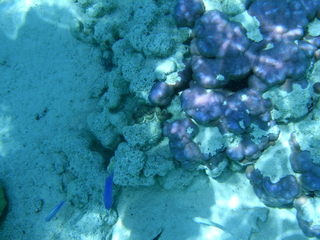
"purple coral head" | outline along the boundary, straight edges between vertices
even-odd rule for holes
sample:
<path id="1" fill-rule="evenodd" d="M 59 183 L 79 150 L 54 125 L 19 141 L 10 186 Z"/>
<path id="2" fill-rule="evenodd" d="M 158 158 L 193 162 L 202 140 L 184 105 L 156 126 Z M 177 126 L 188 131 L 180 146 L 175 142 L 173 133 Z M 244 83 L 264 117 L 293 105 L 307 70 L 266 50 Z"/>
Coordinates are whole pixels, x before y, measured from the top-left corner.
<path id="1" fill-rule="evenodd" d="M 168 137 L 170 139 L 182 139 L 184 138 L 191 139 L 195 137 L 198 134 L 199 130 L 198 126 L 190 119 L 189 118 L 185 118 L 185 119 L 176 120 L 172 122 L 168 123 L 170 122 L 165 123 L 164 127 L 163 128 L 163 135 Z"/>
<path id="2" fill-rule="evenodd" d="M 164 82 L 159 82 L 155 84 L 154 84 L 149 94 L 148 98 L 151 104 L 158 106 L 164 106 L 168 105 L 171 101 L 174 93 L 173 87 Z"/>
<path id="3" fill-rule="evenodd" d="M 226 15 L 216 10 L 206 12 L 201 18 L 200 17 L 197 21 L 194 28 L 194 32 L 196 37 L 196 41 L 195 41 L 197 50 L 202 56 L 209 57 L 216 57 L 221 58 L 226 56 L 231 57 L 237 56 L 245 52 L 245 51 L 249 46 L 250 42 L 246 36 L 244 28 L 238 23 L 229 21 Z"/>
<path id="4" fill-rule="evenodd" d="M 311 8 L 306 9 L 301 3 L 301 0 L 280 1 L 274 0 L 255 0 L 250 6 L 248 10 L 249 14 L 257 18 L 260 23 L 261 31 L 265 38 L 269 40 L 295 40 L 301 38 L 304 32 L 304 28 L 308 23 L 308 18 L 315 13 L 310 12 Z M 310 5 L 312 1 L 308 1 L 308 3 L 304 5 Z"/>
<path id="5" fill-rule="evenodd" d="M 241 98 L 241 94 L 239 93 L 235 93 L 227 97 L 226 105 L 225 103 L 224 105 L 223 118 L 221 122 L 221 127 L 227 131 L 229 131 L 238 134 L 243 133 L 248 126 L 250 125 L 251 121 L 250 113 L 249 112 Z"/>
<path id="6" fill-rule="evenodd" d="M 248 76 L 251 72 L 252 68 L 252 64 L 251 60 L 248 56 L 247 54 L 238 54 L 235 56 L 226 56 L 223 60 L 223 64 L 225 73 L 230 79 L 235 81 L 242 80 Z M 236 84 L 238 83 L 233 83 Z"/>
<path id="7" fill-rule="evenodd" d="M 306 151 L 296 151 L 298 152 L 293 152 L 290 157 L 290 161 L 292 169 L 297 173 L 301 173 L 300 177 L 300 181 L 303 187 L 307 190 L 312 192 L 319 191 L 320 191 L 320 165 L 316 164 L 312 161 L 310 152 Z"/>
<path id="8" fill-rule="evenodd" d="M 222 129 L 238 134 L 245 132 L 246 130 L 252 122 L 256 123 L 259 127 L 263 129 L 267 128 L 267 123 L 270 119 L 270 116 L 268 112 L 271 106 L 271 102 L 268 100 L 262 98 L 261 93 L 255 90 L 251 89 L 244 89 L 227 97 L 226 101 L 224 105 L 223 118 L 221 124 Z"/>
<path id="9" fill-rule="evenodd" d="M 273 183 L 270 179 L 270 177 L 263 176 L 259 170 L 252 167 L 248 167 L 246 171 L 247 172 L 247 176 L 250 182 L 253 187 L 256 194 L 261 200 L 265 205 L 272 207 L 291 207 L 295 198 L 296 198 L 300 195 L 301 191 L 300 187 L 296 179 L 293 175 L 289 175 L 281 178 L 276 182 Z"/>
<path id="10" fill-rule="evenodd" d="M 236 95 L 238 96 L 239 100 L 243 102 L 247 110 L 250 114 L 251 115 L 256 116 L 265 113 L 271 108 L 271 104 L 270 100 L 263 99 L 261 93 L 252 89 L 244 89 L 244 90 L 237 92 Z"/>
<path id="11" fill-rule="evenodd" d="M 199 56 L 194 56 L 192 59 L 192 64 L 193 76 L 196 82 L 201 86 L 205 88 L 216 88 L 221 87 L 227 84 L 228 82 L 228 77 L 225 72 L 224 67 L 223 60 L 219 59 L 212 59 L 206 58 Z"/>
<path id="12" fill-rule="evenodd" d="M 307 190 L 313 192 L 319 192 L 320 190 L 320 176 L 315 173 L 313 172 L 315 171 L 309 171 L 311 172 L 303 173 L 300 177 L 300 181 L 303 187 Z"/>
<path id="13" fill-rule="evenodd" d="M 173 88 L 174 88 L 175 92 L 179 92 L 187 88 L 188 88 L 189 82 L 193 81 L 192 80 L 192 74 L 191 59 L 187 59 L 189 58 L 185 59 L 184 58 L 183 62 L 185 66 L 184 69 L 178 72 L 179 79 L 174 83 Z"/>
<path id="14" fill-rule="evenodd" d="M 304 51 L 295 44 L 290 42 L 276 42 L 272 47 L 261 51 L 259 57 L 257 57 L 254 63 L 253 70 L 254 74 L 259 78 L 266 84 L 270 86 L 281 84 L 288 78 L 294 79 L 298 79 L 304 76 L 306 72 L 309 62 L 310 61 Z"/>
<path id="15" fill-rule="evenodd" d="M 163 129 L 163 134 L 169 138 L 169 146 L 172 153 L 175 159 L 180 162 L 183 167 L 190 170 L 193 170 L 195 166 L 201 162 L 205 158 L 201 152 L 199 147 L 196 143 L 192 141 L 192 138 L 196 136 L 198 132 L 198 127 L 190 119 L 186 118 L 186 119 L 175 120 L 174 122 L 166 123 Z"/>
<path id="16" fill-rule="evenodd" d="M 225 102 L 225 97 L 223 93 L 218 91 L 207 90 L 203 88 L 198 86 L 194 86 L 194 87 L 184 90 L 181 95 L 181 106 L 184 111 L 197 122 L 201 124 L 205 124 L 217 120 L 222 114 L 222 107 L 224 100 Z"/>
<path id="17" fill-rule="evenodd" d="M 204 13 L 205 9 L 204 5 L 202 1 L 203 0 L 178 0 L 176 5 L 174 9 L 174 17 L 179 27 L 193 27 L 194 24 L 197 18 L 198 18 Z"/>
<path id="18" fill-rule="evenodd" d="M 311 157 L 311 153 L 308 151 L 301 151 L 299 145 L 296 141 L 294 135 L 292 135 L 291 140 L 291 144 L 292 152 L 290 156 L 290 160 L 291 166 L 294 172 L 302 174 L 300 176 L 300 182 L 303 188 L 307 190 L 308 191 L 315 192 L 319 192 L 320 190 L 320 165 L 314 163 Z"/>
<path id="19" fill-rule="evenodd" d="M 295 152 L 291 153 L 290 158 L 290 160 L 291 166 L 294 172 L 299 173 L 304 173 L 310 171 L 313 167 L 313 163 L 311 157 L 311 155 L 309 151 L 297 151 L 299 152 Z"/>
<path id="20" fill-rule="evenodd" d="M 261 154 L 259 147 L 259 146 L 249 139 L 245 139 L 244 141 L 243 139 L 244 152 L 244 156 L 245 154 L 246 158 L 255 159 L 257 159 Z"/>
<path id="21" fill-rule="evenodd" d="M 191 140 L 186 138 L 180 140 L 178 139 L 171 139 L 169 142 L 169 146 L 172 153 L 175 159 L 181 163 L 182 167 L 189 170 L 194 170 L 197 164 L 198 164 L 204 160 L 204 157 L 200 150 L 199 146 Z"/>
<path id="22" fill-rule="evenodd" d="M 320 16 L 320 8 L 319 1 L 317 0 L 299 0 L 301 6 L 298 5 L 298 10 L 299 8 L 305 11 L 309 20 L 312 20 L 318 13 L 318 19 Z"/>
<path id="23" fill-rule="evenodd" d="M 244 148 L 242 144 L 240 142 L 240 144 L 234 147 L 228 147 L 226 150 L 226 154 L 228 158 L 236 162 L 239 162 L 243 160 L 245 155 L 244 150 Z"/>
<path id="24" fill-rule="evenodd" d="M 263 177 L 262 173 L 258 170 L 257 170 L 252 166 L 254 165 L 250 165 L 246 168 L 245 173 L 246 171 L 246 177 L 251 181 L 249 182 L 253 185 L 258 185 L 262 184 Z"/>
<path id="25" fill-rule="evenodd" d="M 228 146 L 226 150 L 226 154 L 228 157 L 230 159 L 241 164 L 241 163 L 244 159 L 251 160 L 256 159 L 260 156 L 260 152 L 261 153 L 258 145 L 253 142 L 249 139 L 242 139 L 240 143 L 237 145 L 232 147 Z M 248 162 L 244 163 L 242 163 L 248 165 Z"/>
<path id="26" fill-rule="evenodd" d="M 266 91 L 267 89 L 268 91 L 268 85 L 263 81 L 256 76 L 255 75 L 251 75 L 248 80 L 248 84 L 249 88 L 262 93 Z"/>
<path id="27" fill-rule="evenodd" d="M 303 50 L 306 55 L 308 58 L 312 58 L 314 56 L 315 52 L 317 49 L 317 47 L 311 43 L 305 40 L 302 40 L 298 42 L 298 45 L 299 49 Z"/>
<path id="28" fill-rule="evenodd" d="M 241 111 L 227 109 L 224 113 L 224 116 L 221 122 L 221 124 L 222 128 L 230 132 L 232 132 L 236 134 L 240 134 L 244 133 L 247 128 L 251 123 L 251 118 L 247 112 L 246 113 L 245 109 L 239 110 Z"/>
<path id="29" fill-rule="evenodd" d="M 293 202 L 294 199 L 299 196 L 300 192 L 300 188 L 296 179 L 293 175 L 289 175 L 282 178 L 277 182 L 273 183 L 270 179 L 269 177 L 264 177 L 263 184 L 262 188 L 263 187 L 267 196 L 265 196 L 265 204 L 272 207 L 282 207 L 291 206 Z"/>

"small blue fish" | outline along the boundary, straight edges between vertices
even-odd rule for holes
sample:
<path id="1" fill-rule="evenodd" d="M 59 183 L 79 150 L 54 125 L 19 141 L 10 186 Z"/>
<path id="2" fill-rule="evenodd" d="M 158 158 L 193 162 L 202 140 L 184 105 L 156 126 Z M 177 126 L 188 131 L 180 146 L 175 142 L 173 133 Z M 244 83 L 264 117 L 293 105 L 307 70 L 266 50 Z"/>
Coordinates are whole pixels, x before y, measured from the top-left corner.
<path id="1" fill-rule="evenodd" d="M 105 186 L 103 196 L 104 204 L 106 209 L 109 210 L 111 209 L 112 205 L 112 193 L 113 177 L 113 173 L 111 173 L 107 178 L 105 182 Z"/>
<path id="2" fill-rule="evenodd" d="M 45 221 L 49 222 L 49 221 L 53 219 L 53 218 L 61 208 L 64 204 L 65 202 L 65 200 L 61 201 L 58 205 L 56 205 L 53 209 L 48 215 L 45 219 Z"/>
<path id="3" fill-rule="evenodd" d="M 159 240 L 162 234 L 163 230 L 162 230 L 157 234 L 159 235 L 157 235 L 152 239 L 155 240 Z"/>

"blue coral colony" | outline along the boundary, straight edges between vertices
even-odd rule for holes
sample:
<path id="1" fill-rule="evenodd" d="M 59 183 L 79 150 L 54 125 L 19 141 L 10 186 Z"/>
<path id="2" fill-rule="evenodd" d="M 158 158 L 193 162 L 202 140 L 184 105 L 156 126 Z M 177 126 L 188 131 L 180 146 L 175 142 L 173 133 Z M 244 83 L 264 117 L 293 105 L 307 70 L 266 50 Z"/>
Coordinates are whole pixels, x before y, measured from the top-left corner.
<path id="1" fill-rule="evenodd" d="M 273 144 L 279 136 L 279 131 L 275 131 L 277 124 L 270 114 L 272 107 L 270 100 L 262 98 L 262 94 L 272 88 L 280 86 L 287 91 L 291 91 L 294 84 L 299 84 L 303 89 L 309 85 L 306 79 L 307 70 L 319 57 L 320 37 L 313 37 L 306 34 L 306 25 L 320 15 L 320 0 L 257 0 L 252 2 L 248 1 L 247 7 L 248 13 L 260 22 L 260 31 L 263 37 L 262 41 L 256 42 L 248 38 L 242 25 L 229 19 L 227 15 L 217 10 L 206 11 L 202 0 L 178 0 L 174 12 L 175 19 L 179 27 L 187 27 L 192 28 L 193 32 L 189 47 L 190 52 L 185 58 L 185 69 L 179 73 L 181 79 L 174 83 L 156 82 L 149 93 L 149 100 L 151 104 L 165 109 L 175 96 L 179 95 L 181 106 L 187 117 L 182 119 L 169 120 L 164 123 L 163 133 L 169 140 L 170 149 L 175 159 L 184 167 L 191 170 L 196 168 L 200 164 L 206 164 L 212 169 L 216 168 L 223 156 L 241 169 L 245 169 L 246 175 L 259 199 L 267 206 L 278 208 L 297 208 L 297 221 L 301 229 L 306 236 L 320 238 L 320 228 L 309 219 L 304 218 L 294 203 L 303 198 L 318 196 L 320 189 L 320 166 L 313 163 L 310 153 L 306 151 L 302 151 L 292 136 L 290 161 L 292 170 L 299 175 L 288 175 L 273 183 L 269 177 L 263 175 L 255 165 L 264 150 Z M 218 154 L 203 153 L 198 144 L 194 140 L 199 131 L 199 126 L 204 127 L 217 126 L 222 134 L 233 134 L 242 139 L 235 145 L 229 145 Z M 254 141 L 251 133 L 253 125 L 265 131 L 265 136 L 261 137 L 259 141 Z M 315 93 L 319 93 L 317 86 L 313 86 Z"/>

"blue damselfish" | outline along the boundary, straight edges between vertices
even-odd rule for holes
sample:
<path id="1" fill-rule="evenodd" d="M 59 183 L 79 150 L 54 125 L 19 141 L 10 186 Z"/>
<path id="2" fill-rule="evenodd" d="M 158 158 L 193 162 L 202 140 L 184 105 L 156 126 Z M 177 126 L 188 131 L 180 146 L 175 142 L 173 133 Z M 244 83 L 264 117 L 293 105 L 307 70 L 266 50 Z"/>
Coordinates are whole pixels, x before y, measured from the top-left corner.
<path id="1" fill-rule="evenodd" d="M 65 200 L 62 201 L 53 208 L 53 209 L 48 215 L 45 219 L 45 221 L 49 222 L 50 221 L 54 218 L 57 213 L 61 208 L 64 204 L 65 202 Z"/>
<path id="2" fill-rule="evenodd" d="M 110 210 L 112 206 L 112 193 L 113 177 L 113 173 L 111 173 L 107 178 L 105 182 L 105 185 L 103 197 L 105 208 L 108 210 Z"/>

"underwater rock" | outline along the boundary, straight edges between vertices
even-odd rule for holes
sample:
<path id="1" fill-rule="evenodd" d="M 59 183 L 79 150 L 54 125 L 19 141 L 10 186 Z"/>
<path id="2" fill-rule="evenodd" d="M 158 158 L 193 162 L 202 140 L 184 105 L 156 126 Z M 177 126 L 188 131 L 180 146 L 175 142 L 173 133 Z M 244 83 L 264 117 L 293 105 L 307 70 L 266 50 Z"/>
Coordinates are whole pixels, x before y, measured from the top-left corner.
<path id="1" fill-rule="evenodd" d="M 147 157 L 145 153 L 135 148 L 131 147 L 126 143 L 120 143 L 116 151 L 114 157 L 111 157 L 110 164 L 114 166 L 114 175 L 113 180 L 115 184 L 122 186 L 149 186 L 154 184 L 154 180 L 153 177 L 148 177 L 144 176 L 143 171 L 144 167 Z"/>
<path id="2" fill-rule="evenodd" d="M 152 119 L 152 120 L 138 124 L 127 126 L 124 127 L 122 132 L 125 139 L 130 146 L 133 147 L 145 150 L 149 149 L 153 146 L 157 145 L 160 141 L 161 137 L 161 126 L 159 120 L 155 118 Z"/>
<path id="3" fill-rule="evenodd" d="M 284 90 L 280 88 L 274 88 L 269 90 L 263 94 L 263 97 L 270 100 L 272 103 L 273 109 L 272 107 L 271 112 L 272 118 L 278 122 L 285 123 L 296 121 L 307 115 L 310 111 L 310 107 L 313 103 L 313 96 L 311 88 L 302 88 L 299 84 L 294 84 L 290 92 Z"/>

